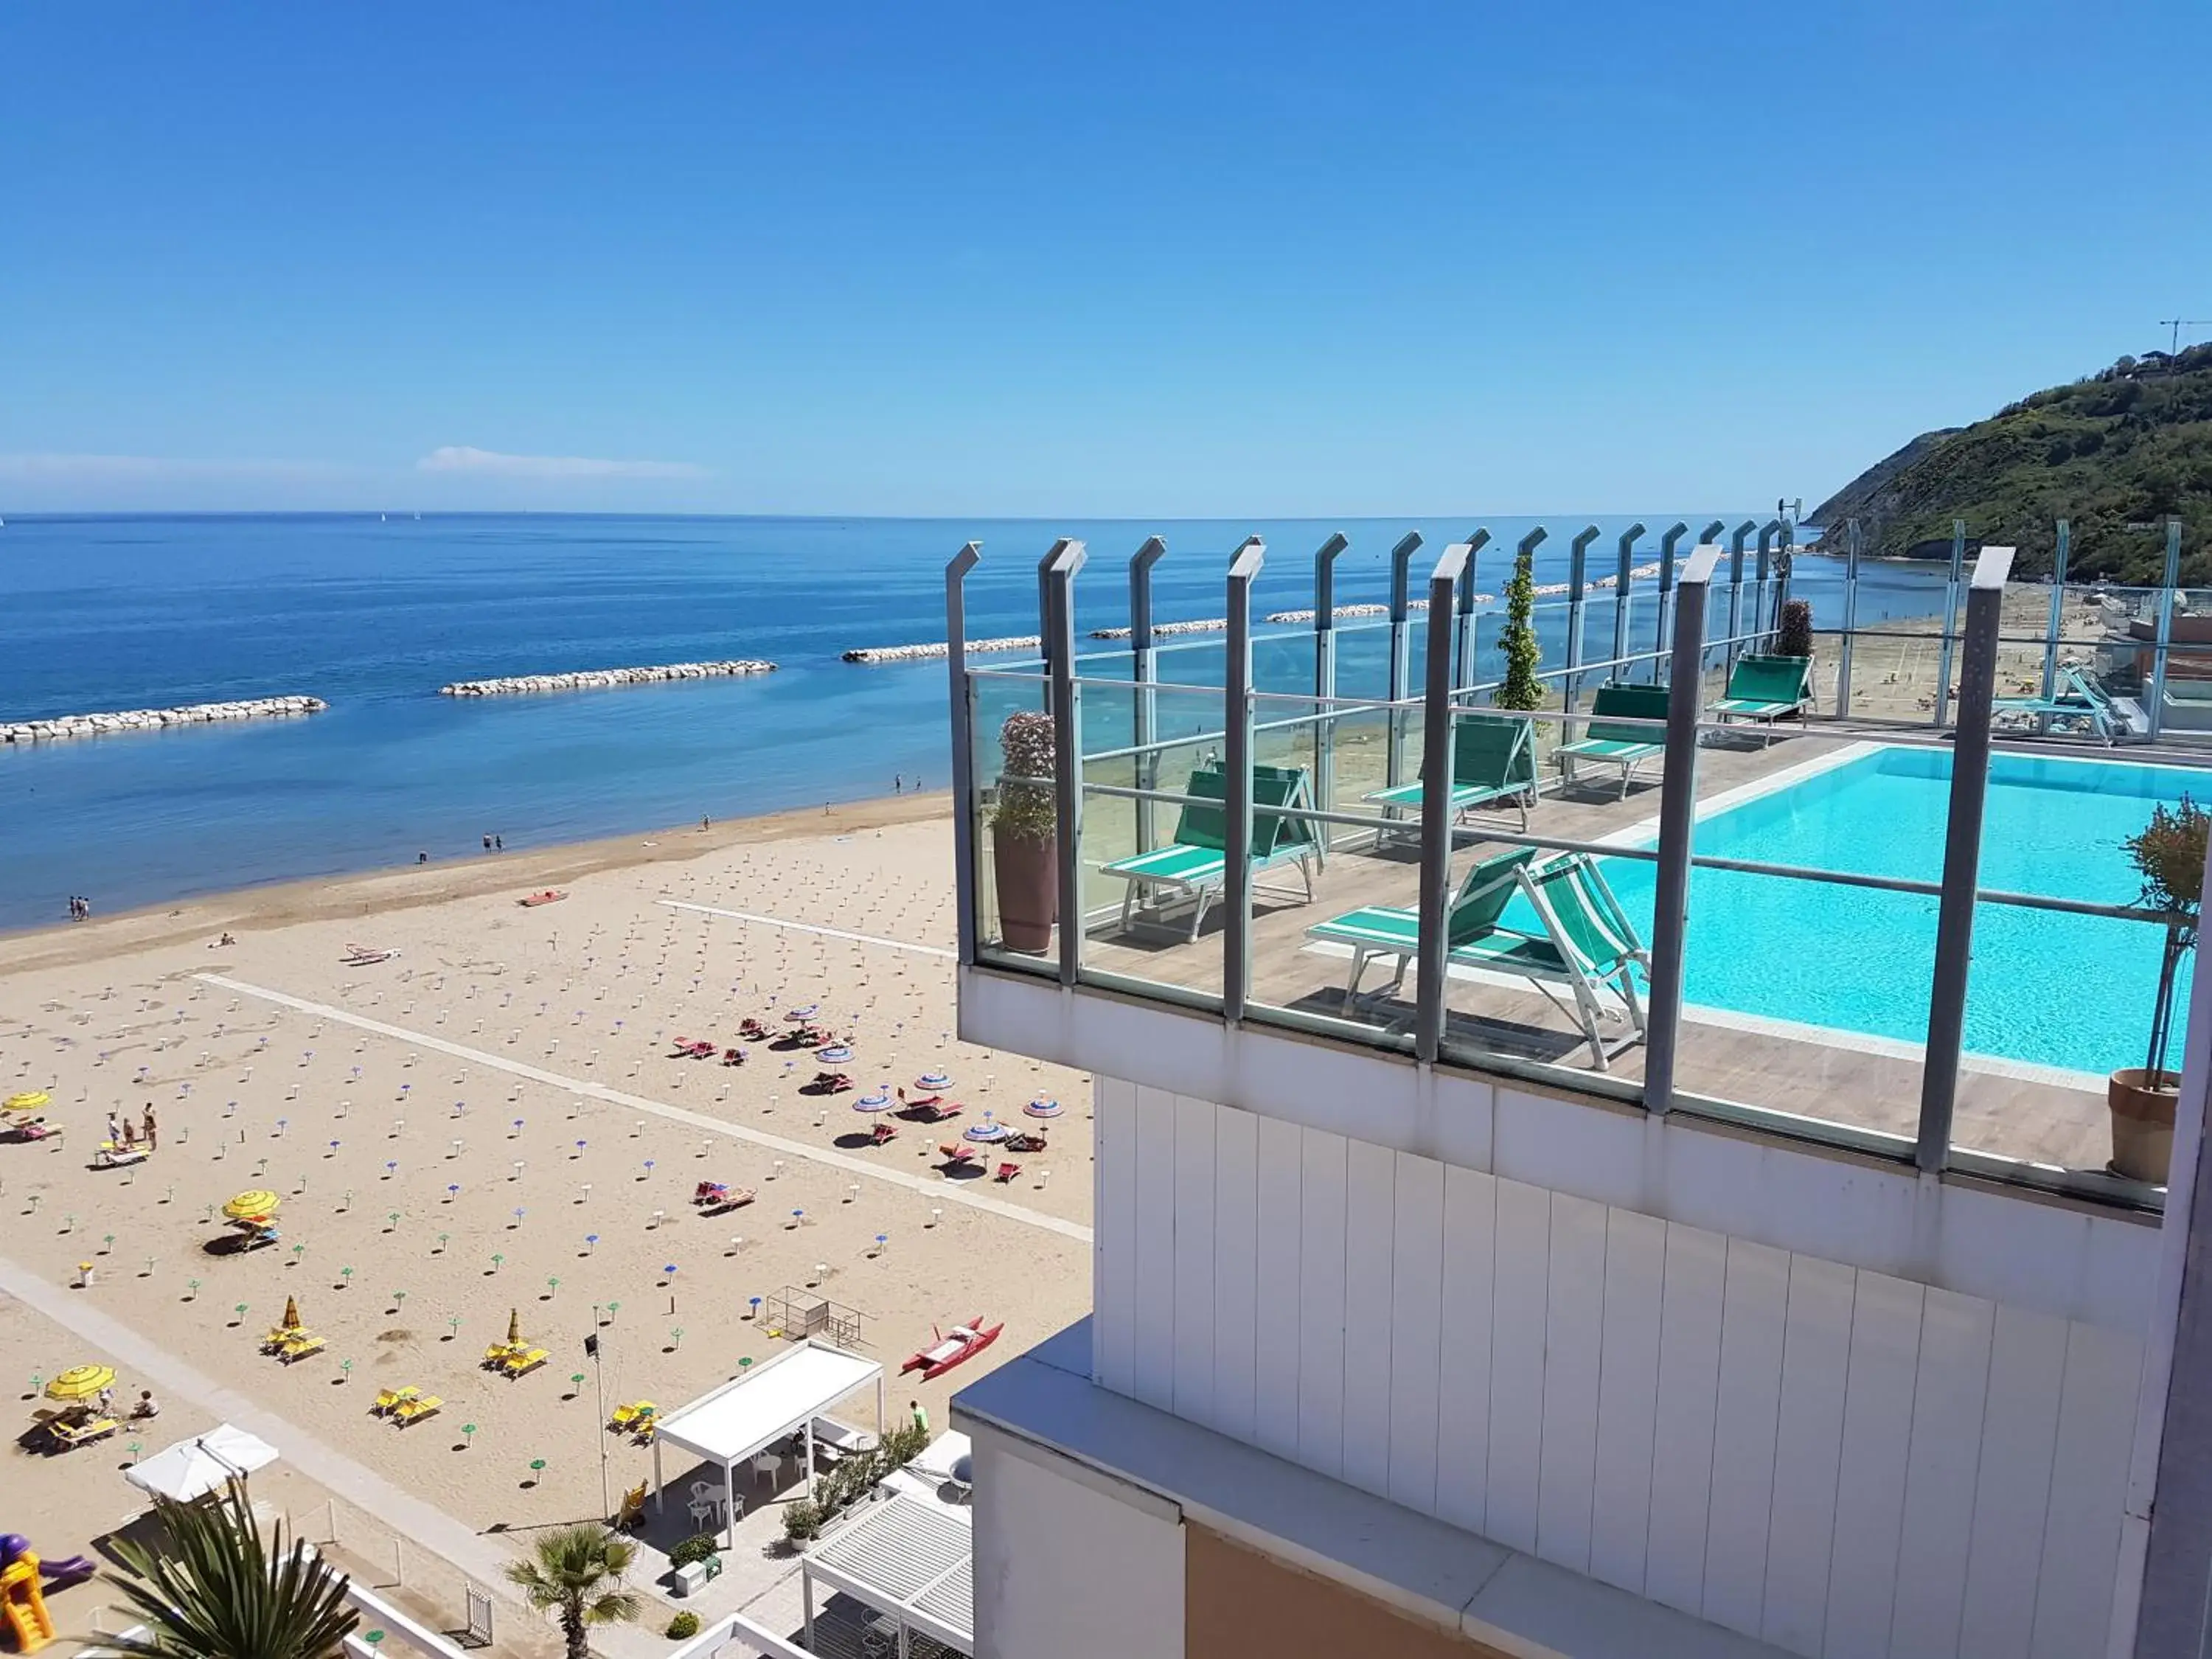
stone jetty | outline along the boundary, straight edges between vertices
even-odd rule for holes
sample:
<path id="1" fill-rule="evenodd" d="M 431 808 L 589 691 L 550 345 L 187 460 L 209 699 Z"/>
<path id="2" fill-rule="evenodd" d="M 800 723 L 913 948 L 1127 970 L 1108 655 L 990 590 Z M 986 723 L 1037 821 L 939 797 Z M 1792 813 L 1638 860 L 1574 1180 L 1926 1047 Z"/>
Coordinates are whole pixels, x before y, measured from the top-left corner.
<path id="1" fill-rule="evenodd" d="M 949 653 L 949 641 L 848 649 L 842 653 L 842 659 L 849 663 L 875 664 L 945 659 Z M 1041 649 L 1040 636 L 1005 636 L 967 641 L 969 655 Z"/>
<path id="2" fill-rule="evenodd" d="M 87 714 L 0 725 L 0 744 L 23 744 L 256 719 L 302 715 L 322 712 L 328 706 L 322 699 L 304 696 L 284 696 L 188 705 L 165 708 Z"/>
<path id="3" fill-rule="evenodd" d="M 600 689 L 673 681 L 750 676 L 776 672 L 776 663 L 760 659 L 736 659 L 532 675 L 453 683 L 440 687 L 440 695 L 459 697 L 475 697 Z"/>
<path id="4" fill-rule="evenodd" d="M 1228 624 L 1226 618 L 1197 619 L 1155 623 L 1152 631 L 1155 637 L 1222 632 L 1226 630 Z M 1104 640 L 1127 639 L 1132 636 L 1133 630 L 1126 626 L 1091 630 L 1090 637 Z"/>

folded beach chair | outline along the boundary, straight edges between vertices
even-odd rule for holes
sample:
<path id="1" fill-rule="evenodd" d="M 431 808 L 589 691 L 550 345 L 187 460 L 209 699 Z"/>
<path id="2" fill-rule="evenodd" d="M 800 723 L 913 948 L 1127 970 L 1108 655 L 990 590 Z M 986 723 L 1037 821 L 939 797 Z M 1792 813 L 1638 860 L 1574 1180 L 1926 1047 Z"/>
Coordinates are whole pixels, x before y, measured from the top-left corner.
<path id="1" fill-rule="evenodd" d="M 1787 715 L 1802 713 L 1811 704 L 1811 659 L 1748 654 L 1739 659 L 1729 676 L 1724 696 L 1710 711 L 1723 720 L 1746 720 L 1765 723 L 1766 741 L 1771 743 L 1774 720 Z"/>
<path id="2" fill-rule="evenodd" d="M 1540 859 L 1535 849 L 1522 848 L 1480 860 L 1465 876 L 1446 915 L 1447 966 L 1480 969 L 1528 980 L 1577 1024 L 1589 1043 L 1596 1069 L 1608 1070 L 1610 1054 L 1601 1029 L 1608 1022 L 1626 1022 L 1632 1041 L 1641 1039 L 1645 1024 L 1633 973 L 1648 968 L 1648 954 L 1595 863 L 1583 854 L 1566 854 Z M 1359 981 L 1370 960 L 1379 956 L 1395 959 L 1397 973 L 1378 995 L 1395 990 L 1419 950 L 1419 917 L 1414 910 L 1368 906 L 1311 927 L 1309 937 L 1352 948 L 1352 962 L 1345 994 L 1347 1005 L 1358 997 Z M 1505 926 L 1501 918 L 1516 894 L 1528 899 L 1541 930 L 1534 932 Z M 1561 1000 L 1553 987 L 1565 987 L 1570 1000 Z"/>
<path id="3" fill-rule="evenodd" d="M 1219 766 L 1202 766 L 1193 772 L 1183 793 L 1200 803 L 1184 805 L 1171 839 L 1166 845 L 1102 866 L 1102 872 L 1127 882 L 1119 925 L 1127 930 L 1133 908 L 1147 890 L 1159 890 L 1170 897 L 1188 896 L 1195 901 L 1188 936 L 1195 941 L 1209 904 L 1224 886 L 1226 869 L 1226 814 L 1219 803 L 1226 799 L 1227 775 Z M 1313 820 L 1290 817 L 1267 808 L 1313 809 L 1310 782 L 1304 768 L 1253 767 L 1253 825 L 1250 865 L 1255 872 L 1279 865 L 1297 863 L 1304 880 L 1304 899 L 1311 902 L 1316 864 L 1325 860 L 1325 847 Z"/>
<path id="4" fill-rule="evenodd" d="M 2055 722 L 2063 721 L 2085 726 L 2090 733 L 2108 745 L 2117 743 L 2126 725 L 2101 687 L 2078 666 L 2066 665 L 2060 670 L 2061 686 L 2048 698 L 2039 696 L 1998 698 L 1993 703 L 1992 723 L 2025 719 L 2032 720 L 2038 731 L 2047 733 Z"/>
<path id="5" fill-rule="evenodd" d="M 1479 808 L 1510 803 L 1518 808 L 1520 827 L 1524 830 L 1537 791 L 1533 723 L 1524 718 L 1476 711 L 1460 713 L 1454 717 L 1451 811 L 1455 821 Z M 1425 783 L 1417 781 L 1362 796 L 1364 802 L 1410 813 L 1409 822 L 1417 823 L 1425 797 Z"/>
<path id="6" fill-rule="evenodd" d="M 1621 724 L 1623 720 L 1663 721 L 1668 717 L 1668 688 L 1613 682 L 1598 688 L 1591 706 L 1592 717 L 1581 740 L 1560 745 L 1556 751 L 1565 780 L 1572 781 L 1576 766 L 1584 761 L 1620 766 L 1621 772 L 1620 796 L 1624 799 L 1637 768 L 1644 761 L 1663 754 L 1663 735 L 1656 726 Z"/>

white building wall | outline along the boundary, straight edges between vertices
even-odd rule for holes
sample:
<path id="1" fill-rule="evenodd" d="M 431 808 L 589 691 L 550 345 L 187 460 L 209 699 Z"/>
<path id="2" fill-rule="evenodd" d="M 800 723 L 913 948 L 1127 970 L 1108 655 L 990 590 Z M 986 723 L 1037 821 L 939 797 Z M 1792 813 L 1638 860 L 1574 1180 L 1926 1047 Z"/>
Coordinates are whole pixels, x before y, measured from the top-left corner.
<path id="1" fill-rule="evenodd" d="M 1099 1476 L 1079 1480 L 1066 1459 L 1047 1470 L 999 1436 L 981 1432 L 975 1437 L 975 1590 L 978 1659 L 1127 1659 L 1133 1655 L 1179 1659 L 1184 1650 L 1184 1543 L 1179 1514 L 1154 1497 Z"/>
<path id="2" fill-rule="evenodd" d="M 1342 1135 L 1103 1077 L 1097 1080 L 1103 1295 L 1094 1323 L 1098 1381 L 1312 1468 L 1647 1597 L 1819 1659 L 2086 1655 L 2101 1651 L 2110 1613 L 2142 1351 L 2130 1307 L 2102 1325 L 1712 1231 Z M 2110 1242 L 2054 1210 L 2050 1225 L 1961 1248 L 2045 1252 L 1994 1276 L 2071 1285 L 2108 1273 Z M 1841 1182 L 1863 1172 L 1830 1162 Z"/>

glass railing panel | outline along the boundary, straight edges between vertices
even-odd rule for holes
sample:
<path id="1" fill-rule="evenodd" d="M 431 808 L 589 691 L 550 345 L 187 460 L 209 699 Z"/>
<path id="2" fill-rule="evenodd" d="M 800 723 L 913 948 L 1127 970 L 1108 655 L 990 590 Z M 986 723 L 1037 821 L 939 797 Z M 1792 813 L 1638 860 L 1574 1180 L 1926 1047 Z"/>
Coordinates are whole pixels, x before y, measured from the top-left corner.
<path id="1" fill-rule="evenodd" d="M 1850 694 L 1847 714 L 1853 719 L 1886 722 L 1929 724 L 1934 721 L 1943 662 L 1940 611 L 1920 622 L 1910 619 L 1887 621 L 1875 629 L 1862 629 L 1853 635 Z M 1952 672 L 1954 682 L 1958 670 L 1954 649 Z"/>
<path id="2" fill-rule="evenodd" d="M 1084 700 L 1082 867 L 1086 933 L 1080 956 L 1085 980 L 1145 983 L 1173 996 L 1218 1006 L 1222 988 L 1223 799 L 1226 742 L 1223 694 L 1211 688 L 1085 685 Z"/>
<path id="3" fill-rule="evenodd" d="M 1675 1079 L 1677 1097 L 1778 1115 L 1797 1132 L 1904 1152 L 1917 1133 L 1936 921 L 1948 796 L 1939 768 L 1948 757 L 1941 749 L 1855 740 L 1785 720 L 1711 722 L 1701 732 Z M 1613 884 L 1626 913 L 1640 930 L 1650 927 L 1653 869 L 1623 868 Z M 1656 846 L 1656 802 L 1631 834 L 1638 845 Z"/>
<path id="4" fill-rule="evenodd" d="M 1053 748 L 1047 682 L 1041 674 L 970 670 L 967 678 L 971 726 L 973 795 L 963 809 L 974 813 L 975 867 L 973 886 L 979 959 L 1027 970 L 1054 972 L 1056 817 L 1051 775 Z"/>
<path id="5" fill-rule="evenodd" d="M 2188 807 L 2212 799 L 2212 777 L 2194 765 L 2162 764 L 2138 748 L 2087 753 L 1995 752 L 1984 793 L 1972 955 L 1951 1140 L 1961 1150 L 2083 1176 L 2100 1187 L 2109 1167 L 2144 1183 L 2163 1184 L 2173 1094 L 2148 1086 L 2150 1067 L 2179 1071 L 2194 963 L 2185 930 L 2169 963 L 2167 926 L 2141 914 L 2146 875 L 2129 844 L 2142 840 L 2143 860 L 2185 884 L 2202 878 L 2203 846 L 2187 830 Z M 1948 780 L 1949 756 L 1929 757 Z"/>

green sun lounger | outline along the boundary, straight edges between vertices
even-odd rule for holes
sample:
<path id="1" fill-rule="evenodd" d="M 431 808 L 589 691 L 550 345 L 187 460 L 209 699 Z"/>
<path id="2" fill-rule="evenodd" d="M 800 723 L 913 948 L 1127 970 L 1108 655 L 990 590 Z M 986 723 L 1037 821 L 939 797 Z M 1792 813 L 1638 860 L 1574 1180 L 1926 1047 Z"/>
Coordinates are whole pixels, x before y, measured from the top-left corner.
<path id="1" fill-rule="evenodd" d="M 1535 757 L 1532 723 L 1525 719 L 1477 711 L 1458 714 L 1454 720 L 1451 815 L 1456 822 L 1479 808 L 1510 802 L 1518 806 L 1520 828 L 1524 830 L 1537 792 Z M 1411 814 L 1407 822 L 1418 823 L 1424 800 L 1425 784 L 1418 781 L 1363 795 L 1364 802 Z"/>
<path id="2" fill-rule="evenodd" d="M 2047 733 L 2054 721 L 2084 723 L 2092 734 L 2108 745 L 2117 742 L 2124 725 L 2100 686 L 2080 668 L 2070 665 L 2059 671 L 2063 687 L 2050 697 L 2013 697 L 1995 699 L 1991 723 L 2008 719 L 2032 719 L 2039 731 Z"/>
<path id="3" fill-rule="evenodd" d="M 1447 914 L 1447 965 L 1487 970 L 1529 981 L 1574 1021 L 1589 1044 L 1595 1068 L 1604 1071 L 1621 1044 L 1607 1047 L 1604 1026 L 1625 1023 L 1628 1042 L 1641 1040 L 1646 1024 L 1633 974 L 1649 967 L 1647 952 L 1595 863 L 1584 854 L 1565 854 L 1539 859 L 1536 849 L 1521 848 L 1482 860 L 1468 870 Z M 1352 948 L 1352 960 L 1345 994 L 1347 1004 L 1358 999 L 1359 981 L 1369 962 L 1380 956 L 1395 959 L 1396 974 L 1378 996 L 1395 989 L 1419 950 L 1419 921 L 1413 910 L 1369 906 L 1310 927 L 1311 939 Z M 1530 932 L 1503 925 L 1503 914 L 1516 894 L 1527 897 L 1542 931 Z M 1565 987 L 1566 1000 L 1553 988 Z"/>
<path id="4" fill-rule="evenodd" d="M 1188 937 L 1196 939 L 1208 907 L 1225 885 L 1227 823 L 1224 808 L 1227 774 L 1217 765 L 1194 769 L 1182 793 L 1205 804 L 1185 805 L 1168 844 L 1101 866 L 1103 873 L 1127 882 L 1119 921 L 1125 931 L 1140 896 L 1152 891 L 1195 899 Z M 1272 807 L 1312 810 L 1314 796 L 1304 768 L 1253 767 L 1253 823 L 1251 866 L 1255 872 L 1285 864 L 1297 864 L 1303 878 L 1304 899 L 1313 899 L 1314 865 L 1326 856 L 1317 825 L 1313 820 L 1266 810 Z"/>
<path id="5" fill-rule="evenodd" d="M 1620 794 L 1624 799 L 1638 765 L 1665 752 L 1662 734 L 1656 726 L 1621 724 L 1627 720 L 1664 722 L 1668 715 L 1668 688 L 1615 682 L 1601 686 L 1594 696 L 1589 723 L 1581 740 L 1560 745 L 1556 751 L 1565 781 L 1572 782 L 1577 765 L 1585 762 L 1620 766 L 1621 775 Z"/>
<path id="6" fill-rule="evenodd" d="M 1773 721 L 1791 714 L 1802 714 L 1812 701 L 1811 659 L 1748 654 L 1739 659 L 1730 674 L 1724 697 L 1710 710 L 1723 720 L 1741 719 L 1765 723 L 1767 741 L 1771 741 Z"/>

